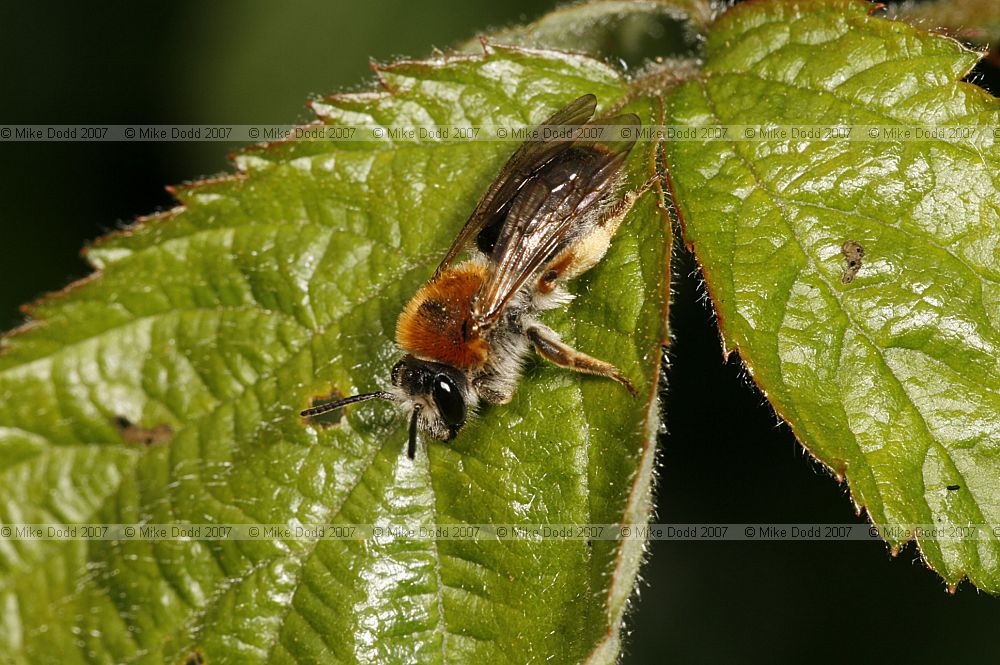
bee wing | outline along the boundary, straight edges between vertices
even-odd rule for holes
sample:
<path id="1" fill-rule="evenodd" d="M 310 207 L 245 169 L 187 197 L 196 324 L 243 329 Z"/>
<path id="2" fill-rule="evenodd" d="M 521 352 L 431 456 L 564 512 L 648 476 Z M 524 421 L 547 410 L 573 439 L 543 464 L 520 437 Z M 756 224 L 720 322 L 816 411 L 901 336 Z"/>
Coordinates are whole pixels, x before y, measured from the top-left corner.
<path id="1" fill-rule="evenodd" d="M 507 214 L 493 250 L 489 270 L 475 301 L 473 314 L 482 326 L 489 327 L 499 318 L 510 299 L 539 268 L 579 235 L 580 222 L 589 207 L 604 197 L 616 184 L 622 167 L 636 139 L 637 131 L 632 131 L 629 138 L 610 142 L 583 141 L 571 143 L 579 156 L 529 178 L 517 194 Z M 601 122 L 608 125 L 640 126 L 640 120 L 635 114 L 626 114 Z"/>
<path id="2" fill-rule="evenodd" d="M 572 141 L 555 139 L 544 141 L 526 141 L 513 153 L 480 201 L 453 243 L 436 271 L 435 276 L 441 273 L 482 229 L 498 220 L 529 177 L 539 168 L 572 145 Z M 590 120 L 596 110 L 596 97 L 592 94 L 586 94 L 574 100 L 539 124 L 537 128 L 548 127 L 584 125 Z"/>

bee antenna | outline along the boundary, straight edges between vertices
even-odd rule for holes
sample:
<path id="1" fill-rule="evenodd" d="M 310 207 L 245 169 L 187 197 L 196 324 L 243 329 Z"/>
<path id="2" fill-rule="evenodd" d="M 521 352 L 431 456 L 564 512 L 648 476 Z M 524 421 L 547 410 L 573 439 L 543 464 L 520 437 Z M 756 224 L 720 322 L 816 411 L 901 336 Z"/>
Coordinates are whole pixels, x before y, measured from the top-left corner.
<path id="1" fill-rule="evenodd" d="M 383 391 L 373 393 L 361 394 L 309 408 L 300 412 L 300 416 L 305 417 L 320 415 L 336 410 L 353 403 L 365 401 L 372 399 L 383 399 L 394 400 L 397 398 L 392 393 Z"/>
<path id="2" fill-rule="evenodd" d="M 417 433 L 418 419 L 422 406 L 417 403 L 414 408 L 412 413 L 409 430 L 409 438 L 407 451 L 407 455 L 412 461 L 415 457 L 417 440 Z"/>

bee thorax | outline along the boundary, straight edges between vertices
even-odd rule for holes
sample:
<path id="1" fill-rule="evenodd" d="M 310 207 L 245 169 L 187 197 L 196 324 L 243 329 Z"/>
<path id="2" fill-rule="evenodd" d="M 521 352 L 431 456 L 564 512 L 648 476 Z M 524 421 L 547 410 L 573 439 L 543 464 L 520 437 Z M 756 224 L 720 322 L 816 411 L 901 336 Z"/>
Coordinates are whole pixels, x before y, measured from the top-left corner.
<path id="1" fill-rule="evenodd" d="M 397 325 L 397 342 L 402 349 L 414 355 L 465 370 L 481 367 L 488 361 L 489 349 L 484 333 L 472 313 L 472 302 L 485 276 L 485 266 L 477 262 L 469 261 L 446 271 L 420 289 L 408 304 L 400 316 Z"/>

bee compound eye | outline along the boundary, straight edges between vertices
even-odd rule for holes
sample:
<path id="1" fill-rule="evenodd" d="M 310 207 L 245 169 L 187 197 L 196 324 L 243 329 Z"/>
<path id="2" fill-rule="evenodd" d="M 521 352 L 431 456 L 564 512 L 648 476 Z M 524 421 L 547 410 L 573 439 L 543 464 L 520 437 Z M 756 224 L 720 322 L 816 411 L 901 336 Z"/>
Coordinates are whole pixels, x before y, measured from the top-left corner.
<path id="1" fill-rule="evenodd" d="M 464 400 L 458 388 L 450 378 L 444 375 L 437 375 L 434 380 L 432 390 L 432 396 L 442 418 L 448 426 L 457 427 L 464 423 L 466 415 L 466 408 Z"/>
<path id="2" fill-rule="evenodd" d="M 401 373 L 404 368 L 404 360 L 400 360 L 392 367 L 390 377 L 392 384 L 397 386 L 401 385 Z"/>

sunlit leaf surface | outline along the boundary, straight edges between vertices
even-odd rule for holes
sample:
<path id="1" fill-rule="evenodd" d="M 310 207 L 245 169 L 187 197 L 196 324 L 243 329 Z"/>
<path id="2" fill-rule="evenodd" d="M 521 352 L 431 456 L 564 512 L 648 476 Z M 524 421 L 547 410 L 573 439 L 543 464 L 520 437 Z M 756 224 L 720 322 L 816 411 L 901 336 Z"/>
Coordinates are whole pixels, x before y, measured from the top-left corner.
<path id="1" fill-rule="evenodd" d="M 511 405 L 486 409 L 449 444 L 425 441 L 414 463 L 404 456 L 406 422 L 390 404 L 359 404 L 334 426 L 307 425 L 297 414 L 313 397 L 383 388 L 398 353 L 392 341 L 399 310 L 430 273 L 516 143 L 386 139 L 381 142 L 296 141 L 247 151 L 237 158 L 241 174 L 179 189 L 180 207 L 99 242 L 88 254 L 99 271 L 95 277 L 33 307 L 36 324 L 5 340 L 0 362 L 0 523 L 248 523 L 315 524 L 609 523 L 646 520 L 657 413 L 656 388 L 665 323 L 668 233 L 651 193 L 635 207 L 602 264 L 575 283 L 576 301 L 545 319 L 572 344 L 618 364 L 641 390 L 634 401 L 614 382 L 572 374 L 533 360 Z M 614 660 L 623 605 L 634 583 L 641 542 L 490 542 L 395 539 L 334 541 L 305 538 L 230 541 L 150 542 L 0 540 L 0 653 L 16 662 L 246 662 L 577 662 L 583 659 Z M 533 124 L 582 93 L 594 93 L 603 107 L 621 100 L 627 87 L 615 70 L 585 57 L 497 48 L 488 55 L 397 64 L 380 71 L 386 91 L 333 97 L 313 104 L 322 121 L 335 124 L 448 125 Z M 629 186 L 643 182 L 653 170 L 653 144 L 643 143 L 631 154 Z M 655 104 L 636 100 L 628 106 L 650 123 Z"/>
<path id="2" fill-rule="evenodd" d="M 823 3 L 747 3 L 726 14 L 710 30 L 704 72 L 668 98 L 667 121 L 688 125 L 810 126 L 859 125 L 911 130 L 936 125 L 982 130 L 921 140 L 817 140 L 810 138 L 673 142 L 665 145 L 673 189 L 685 227 L 685 238 L 700 260 L 728 348 L 737 350 L 776 409 L 810 451 L 848 481 L 855 501 L 864 507 L 894 547 L 909 540 L 908 528 L 921 524 L 935 529 L 915 536 L 924 558 L 951 585 L 966 575 L 981 588 L 1000 592 L 1000 543 L 991 527 L 971 534 L 958 528 L 1000 522 L 1000 155 L 996 135 L 1000 105 L 984 91 L 960 80 L 979 58 L 953 40 L 900 23 L 869 16 L 867 3 L 836 0 Z M 860 266 L 847 263 L 859 246 L 864 251 Z"/>

